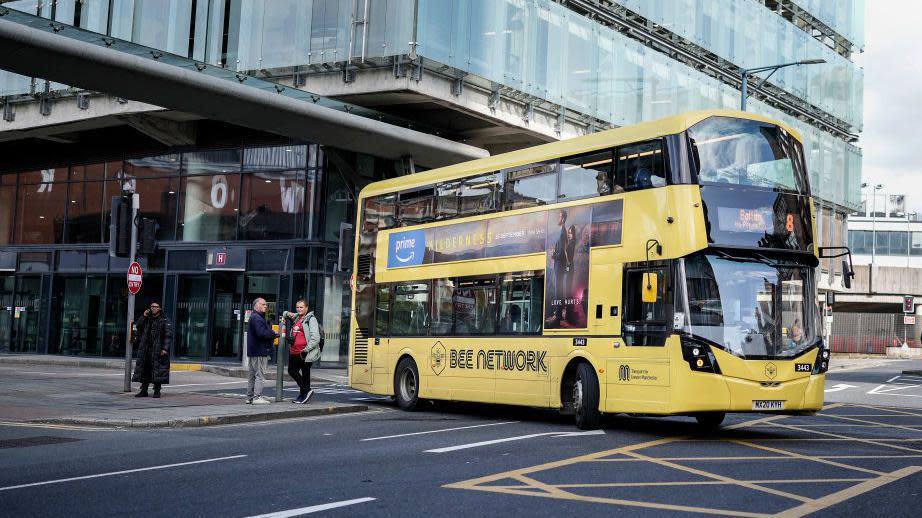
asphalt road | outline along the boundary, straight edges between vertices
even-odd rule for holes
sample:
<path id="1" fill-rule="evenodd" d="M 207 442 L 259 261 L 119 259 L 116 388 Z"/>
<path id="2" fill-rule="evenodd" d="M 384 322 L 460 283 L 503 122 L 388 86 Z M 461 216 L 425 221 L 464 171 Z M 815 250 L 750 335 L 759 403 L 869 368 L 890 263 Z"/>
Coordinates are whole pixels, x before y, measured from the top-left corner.
<path id="1" fill-rule="evenodd" d="M 385 398 L 364 399 L 373 409 L 365 413 L 255 424 L 154 431 L 94 430 L 60 426 L 0 426 L 0 516 L 251 516 L 295 510 L 283 517 L 315 512 L 335 516 L 571 516 L 576 515 L 661 516 L 716 514 L 735 516 L 799 516 L 814 513 L 819 516 L 915 516 L 922 491 L 922 399 L 889 397 L 885 407 L 861 401 L 840 402 L 882 384 L 895 389 L 904 364 L 890 363 L 876 368 L 831 374 L 827 389 L 841 383 L 858 386 L 828 393 L 831 402 L 819 416 L 730 415 L 722 430 L 706 434 L 687 418 L 611 417 L 600 432 L 581 433 L 566 419 L 549 412 L 484 405 L 445 405 L 412 414 L 399 411 Z M 316 384 L 318 399 L 349 400 L 370 397 L 335 384 Z M 202 389 L 225 391 L 223 386 Z"/>

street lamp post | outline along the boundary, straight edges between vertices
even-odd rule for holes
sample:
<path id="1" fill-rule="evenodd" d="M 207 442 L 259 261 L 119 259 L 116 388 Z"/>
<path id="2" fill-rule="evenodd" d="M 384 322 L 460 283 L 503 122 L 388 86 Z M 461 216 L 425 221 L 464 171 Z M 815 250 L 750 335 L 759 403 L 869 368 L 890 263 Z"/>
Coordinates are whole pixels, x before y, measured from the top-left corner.
<path id="1" fill-rule="evenodd" d="M 875 184 L 871 193 L 872 197 L 872 209 L 871 213 L 872 225 L 872 255 L 871 268 L 874 268 L 876 256 L 876 205 L 877 191 L 883 188 L 883 184 Z M 862 188 L 869 187 L 868 183 L 862 183 Z"/>
<path id="2" fill-rule="evenodd" d="M 910 259 L 912 244 L 912 240 L 911 221 L 914 220 L 917 214 L 916 212 L 910 212 L 906 214 L 907 226 L 907 267 L 910 267 L 911 257 Z"/>
<path id="3" fill-rule="evenodd" d="M 744 69 L 741 72 L 741 97 L 740 110 L 745 112 L 747 99 L 749 94 L 748 89 L 748 77 L 753 74 L 768 71 L 772 71 L 768 75 L 759 82 L 753 89 L 753 91 L 759 90 L 770 77 L 779 69 L 792 66 L 819 64 L 826 63 L 825 59 L 820 58 L 818 59 L 808 59 L 800 61 L 775 65 Z"/>

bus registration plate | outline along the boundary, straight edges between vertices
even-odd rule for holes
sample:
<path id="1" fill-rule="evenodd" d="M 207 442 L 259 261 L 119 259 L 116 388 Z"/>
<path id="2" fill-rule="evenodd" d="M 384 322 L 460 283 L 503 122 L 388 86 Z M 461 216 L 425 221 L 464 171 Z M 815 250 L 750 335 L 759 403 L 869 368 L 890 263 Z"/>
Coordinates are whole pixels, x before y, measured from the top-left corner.
<path id="1" fill-rule="evenodd" d="M 785 401 L 783 400 L 753 400 L 752 409 L 761 411 L 768 410 L 783 410 Z"/>

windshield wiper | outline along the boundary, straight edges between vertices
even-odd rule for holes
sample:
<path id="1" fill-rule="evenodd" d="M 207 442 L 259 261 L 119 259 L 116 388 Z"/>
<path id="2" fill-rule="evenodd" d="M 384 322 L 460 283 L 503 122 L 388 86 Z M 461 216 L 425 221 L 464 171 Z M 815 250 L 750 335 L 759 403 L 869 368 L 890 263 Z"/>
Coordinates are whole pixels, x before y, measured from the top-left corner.
<path id="1" fill-rule="evenodd" d="M 752 252 L 752 255 L 742 256 L 744 257 L 734 256 L 722 250 L 714 250 L 715 253 L 724 259 L 736 262 L 757 262 L 773 268 L 791 267 L 802 268 L 807 266 L 794 262 L 773 259 L 763 254 L 756 252 Z"/>

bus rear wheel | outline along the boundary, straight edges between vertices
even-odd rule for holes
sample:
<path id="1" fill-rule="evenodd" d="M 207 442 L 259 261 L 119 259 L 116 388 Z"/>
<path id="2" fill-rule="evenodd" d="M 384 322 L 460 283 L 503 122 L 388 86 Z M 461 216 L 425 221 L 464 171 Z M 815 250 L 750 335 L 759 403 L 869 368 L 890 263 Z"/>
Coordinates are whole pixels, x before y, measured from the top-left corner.
<path id="1" fill-rule="evenodd" d="M 577 368 L 572 388 L 572 396 L 576 425 L 579 429 L 590 430 L 598 428 L 601 417 L 599 410 L 599 383 L 592 366 L 587 363 L 580 363 Z"/>
<path id="2" fill-rule="evenodd" d="M 414 361 L 410 358 L 403 358 L 398 364 L 395 372 L 394 387 L 395 396 L 399 407 L 404 410 L 408 411 L 412 411 L 418 406 L 419 400 L 419 376 L 417 367 Z"/>
<path id="3" fill-rule="evenodd" d="M 700 427 L 710 430 L 715 430 L 719 428 L 727 415 L 723 412 L 709 412 L 705 413 L 701 413 L 694 415 Z"/>

